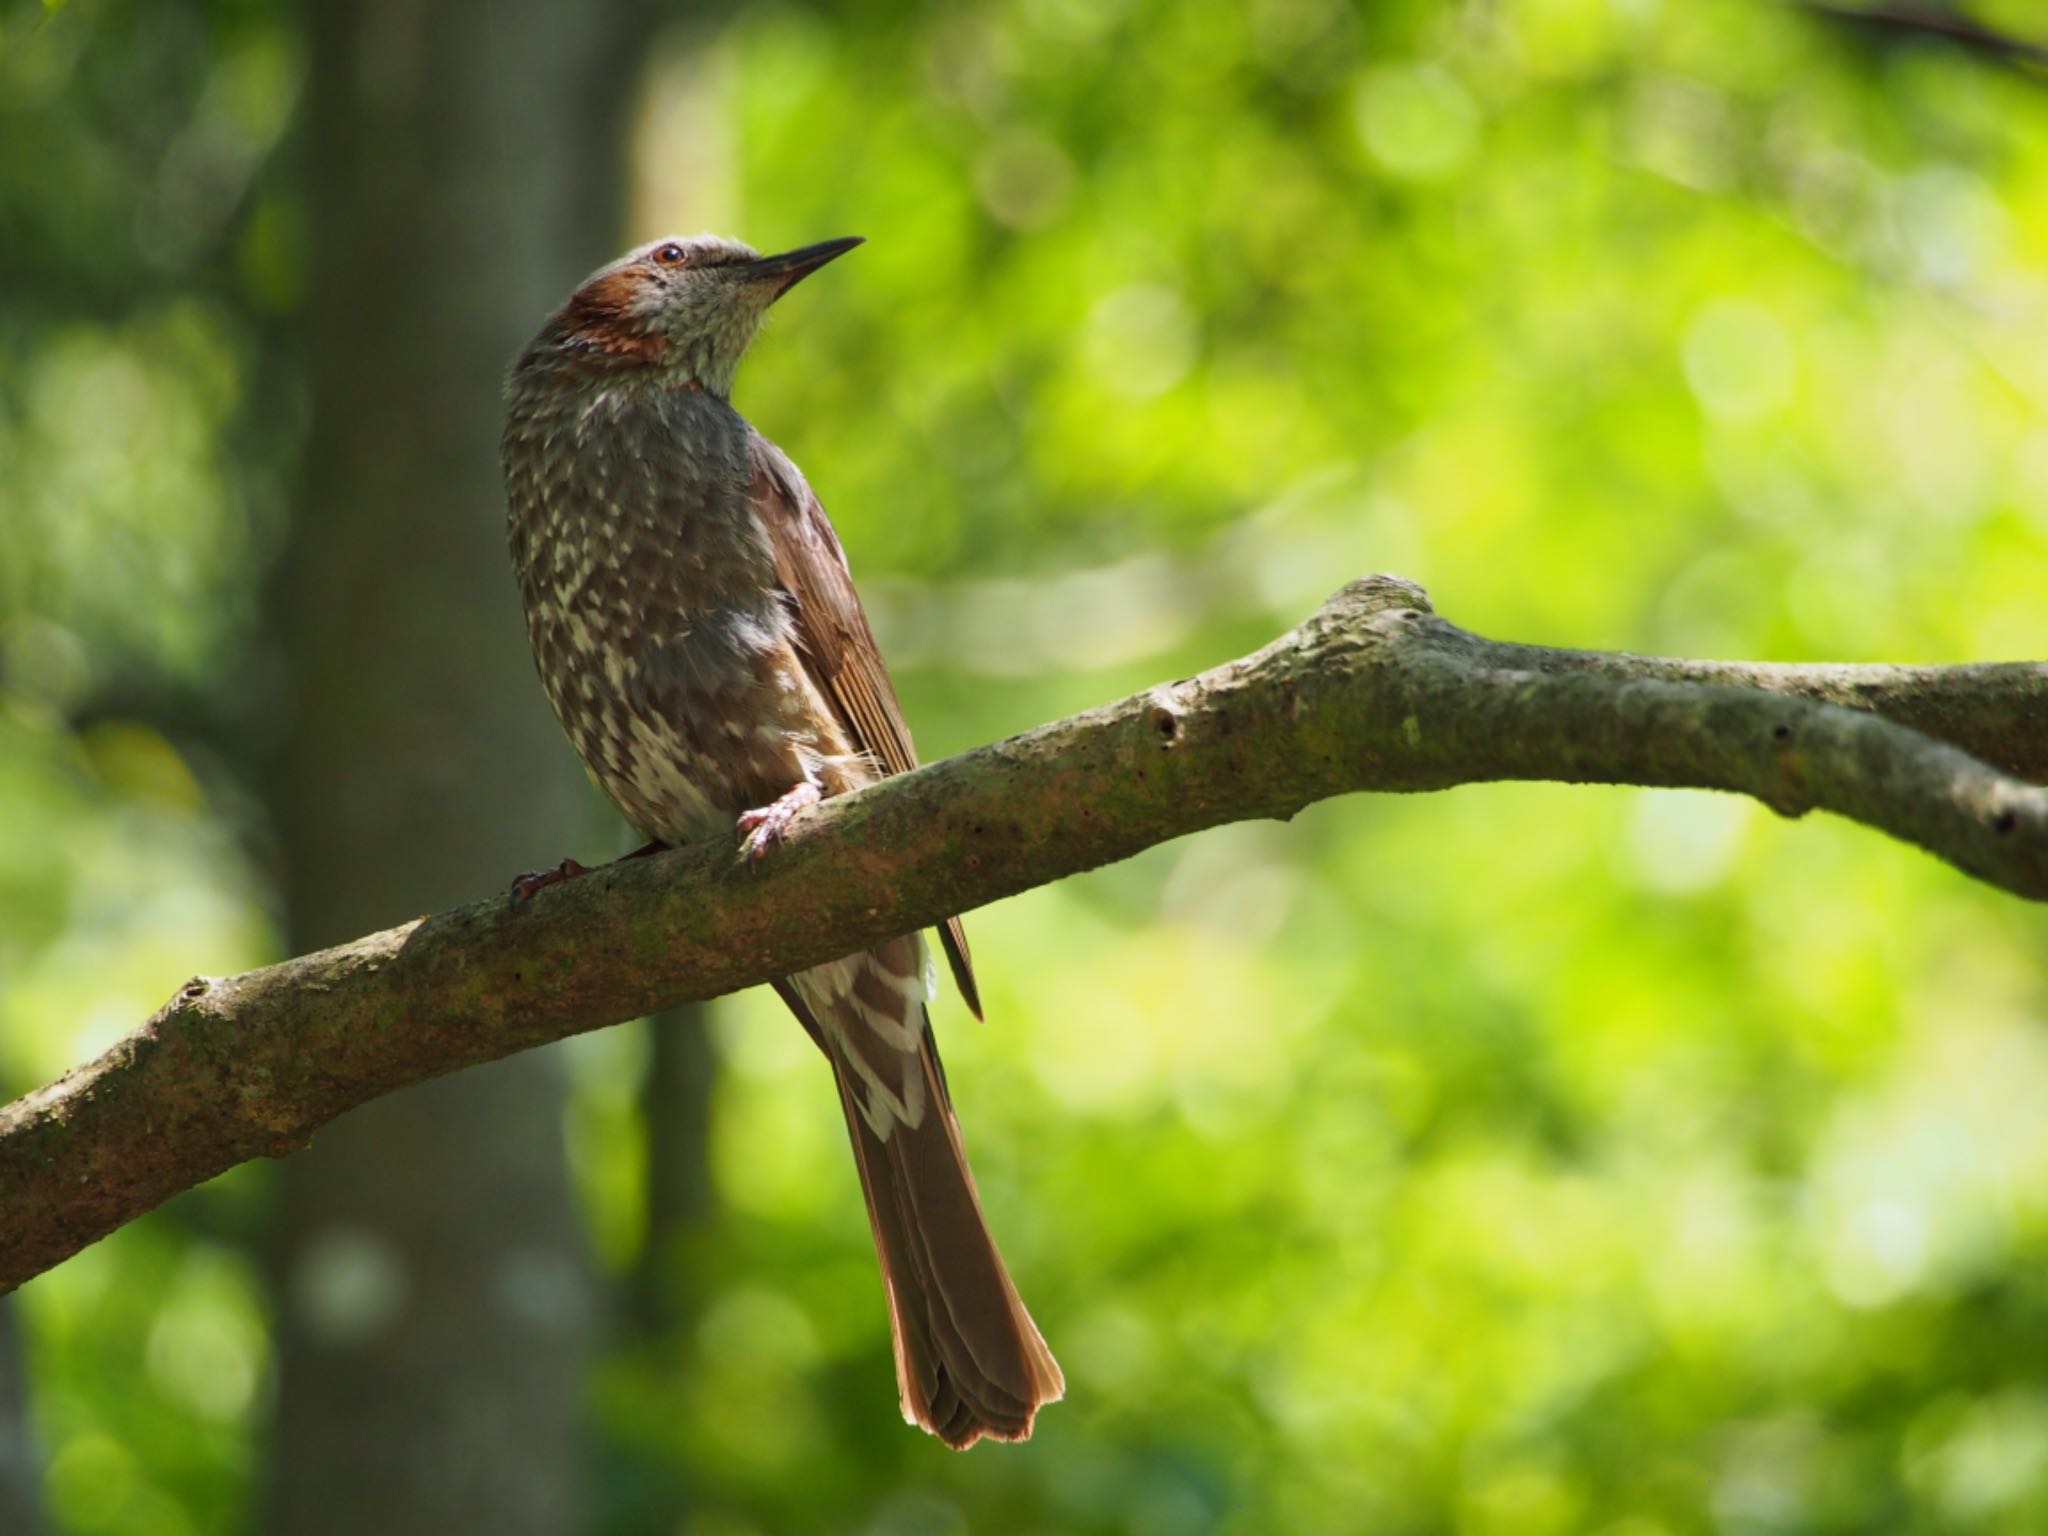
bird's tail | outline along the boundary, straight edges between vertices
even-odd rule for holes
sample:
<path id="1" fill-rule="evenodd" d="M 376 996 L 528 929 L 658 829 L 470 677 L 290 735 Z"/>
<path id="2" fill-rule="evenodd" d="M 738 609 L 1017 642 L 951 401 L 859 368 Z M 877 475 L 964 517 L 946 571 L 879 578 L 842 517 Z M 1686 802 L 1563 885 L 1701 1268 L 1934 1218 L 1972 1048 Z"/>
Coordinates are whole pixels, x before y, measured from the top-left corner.
<path id="1" fill-rule="evenodd" d="M 776 987 L 832 1063 L 861 1181 L 889 1303 L 903 1415 L 959 1449 L 984 1436 L 1017 1441 L 1029 1436 L 1038 1407 L 1063 1396 L 1063 1375 L 1013 1285 L 985 1223 L 925 1013 L 925 948 L 914 935 L 790 978 Z"/>
<path id="2" fill-rule="evenodd" d="M 834 1067 L 866 1201 L 890 1309 L 903 1416 L 962 1450 L 982 1436 L 1018 1441 L 1030 1436 L 1037 1408 L 1064 1395 L 1063 1375 L 1012 1283 L 981 1212 L 958 1127 L 928 1043 L 922 1054 L 927 1083 L 927 1110 L 916 1127 L 893 1123 L 886 1138 L 878 1136 L 860 1110 L 850 1069 L 835 1058 Z"/>

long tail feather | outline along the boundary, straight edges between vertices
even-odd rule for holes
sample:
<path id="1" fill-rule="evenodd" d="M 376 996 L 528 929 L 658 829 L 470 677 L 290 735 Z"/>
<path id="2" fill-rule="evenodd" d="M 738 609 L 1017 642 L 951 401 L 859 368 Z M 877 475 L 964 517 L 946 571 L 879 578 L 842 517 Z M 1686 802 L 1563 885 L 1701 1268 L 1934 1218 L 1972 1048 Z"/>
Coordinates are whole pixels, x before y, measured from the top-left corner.
<path id="1" fill-rule="evenodd" d="M 908 937 L 788 979 L 776 988 L 820 1046 L 833 1067 L 864 1193 L 889 1303 L 904 1416 L 960 1449 L 985 1436 L 1016 1441 L 1029 1436 L 1038 1407 L 1063 1395 L 1064 1379 L 1007 1273 L 983 1216 L 925 1012 L 922 941 Z"/>
<path id="2" fill-rule="evenodd" d="M 953 1113 L 938 1085 L 933 1053 L 926 1047 L 928 1110 L 917 1128 L 895 1124 L 886 1140 L 877 1136 L 855 1101 L 860 1082 L 844 1064 L 834 1064 L 888 1296 L 903 1414 L 958 1449 L 985 1435 L 1013 1441 L 1029 1437 L 1038 1407 L 1063 1396 L 1064 1379 L 1006 1271 L 983 1218 Z"/>

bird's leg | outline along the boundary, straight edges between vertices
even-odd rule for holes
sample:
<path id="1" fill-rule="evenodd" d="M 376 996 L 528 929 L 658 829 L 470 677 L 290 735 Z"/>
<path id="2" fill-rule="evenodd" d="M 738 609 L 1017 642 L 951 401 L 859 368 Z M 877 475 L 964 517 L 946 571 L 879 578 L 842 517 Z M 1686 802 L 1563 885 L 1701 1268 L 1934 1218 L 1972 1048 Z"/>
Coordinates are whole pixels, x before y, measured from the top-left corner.
<path id="1" fill-rule="evenodd" d="M 510 899 L 515 903 L 526 901 L 542 889 L 589 873 L 589 868 L 572 858 L 565 858 L 553 869 L 524 872 L 513 879 L 510 889 Z"/>
<path id="2" fill-rule="evenodd" d="M 750 862 L 757 861 L 781 840 L 797 815 L 820 802 L 821 794 L 816 784 L 801 782 L 767 806 L 745 811 L 737 818 L 736 827 L 742 853 Z"/>
<path id="3" fill-rule="evenodd" d="M 553 869 L 526 872 L 516 877 L 511 884 L 510 897 L 515 903 L 527 900 L 541 889 L 590 873 L 589 868 L 572 858 L 565 858 Z M 621 857 L 617 862 L 645 857 L 668 850 L 671 845 L 657 840 L 651 840 Z"/>

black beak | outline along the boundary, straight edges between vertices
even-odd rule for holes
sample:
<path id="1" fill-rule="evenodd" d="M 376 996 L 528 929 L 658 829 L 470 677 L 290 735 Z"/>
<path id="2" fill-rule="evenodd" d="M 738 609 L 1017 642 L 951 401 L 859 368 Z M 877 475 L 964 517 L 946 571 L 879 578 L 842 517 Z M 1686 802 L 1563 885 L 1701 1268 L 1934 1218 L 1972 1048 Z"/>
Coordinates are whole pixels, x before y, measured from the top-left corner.
<path id="1" fill-rule="evenodd" d="M 824 241 L 779 254 L 760 258 L 745 264 L 743 269 L 749 278 L 771 285 L 773 297 L 778 298 L 801 279 L 865 241 L 863 237 L 853 236 Z"/>

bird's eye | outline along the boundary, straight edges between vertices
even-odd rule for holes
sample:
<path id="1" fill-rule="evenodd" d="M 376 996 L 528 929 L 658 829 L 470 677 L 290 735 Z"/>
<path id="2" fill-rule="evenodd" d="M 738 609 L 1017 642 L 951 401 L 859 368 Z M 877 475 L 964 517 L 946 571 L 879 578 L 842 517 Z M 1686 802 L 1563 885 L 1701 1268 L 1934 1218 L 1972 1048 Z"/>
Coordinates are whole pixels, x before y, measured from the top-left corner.
<path id="1" fill-rule="evenodd" d="M 659 246 L 652 254 L 656 263 L 667 266 L 676 266 L 684 264 L 686 260 L 686 252 L 679 244 L 672 242 Z"/>

